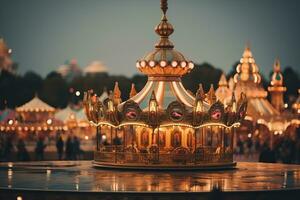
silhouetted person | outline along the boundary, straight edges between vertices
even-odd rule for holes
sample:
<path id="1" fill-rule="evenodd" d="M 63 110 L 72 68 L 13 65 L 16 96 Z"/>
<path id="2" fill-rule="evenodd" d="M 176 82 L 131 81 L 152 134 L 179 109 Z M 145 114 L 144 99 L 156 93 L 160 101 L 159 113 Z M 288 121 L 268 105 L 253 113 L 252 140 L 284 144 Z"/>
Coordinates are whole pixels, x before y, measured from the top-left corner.
<path id="1" fill-rule="evenodd" d="M 262 148 L 262 150 L 259 156 L 259 162 L 272 163 L 276 163 L 276 159 L 275 152 L 269 148 L 267 144 L 264 144 Z"/>
<path id="2" fill-rule="evenodd" d="M 7 137 L 5 143 L 4 142 L 3 157 L 4 161 L 9 161 L 13 160 L 11 158 L 11 154 L 13 150 L 12 138 L 11 137 Z"/>
<path id="3" fill-rule="evenodd" d="M 72 160 L 74 152 L 73 142 L 70 136 L 68 136 L 66 143 L 65 153 L 66 155 L 66 159 L 68 160 Z"/>
<path id="4" fill-rule="evenodd" d="M 17 146 L 17 160 L 20 161 L 28 161 L 30 160 L 28 152 L 26 148 L 24 140 L 21 137 L 18 141 Z"/>
<path id="5" fill-rule="evenodd" d="M 113 145 L 121 145 L 122 143 L 121 139 L 117 136 L 117 138 L 116 136 L 113 140 Z"/>
<path id="6" fill-rule="evenodd" d="M 78 137 L 75 136 L 74 139 L 73 144 L 74 150 L 73 157 L 75 160 L 79 159 L 81 152 L 80 146 L 80 142 L 78 138 Z"/>
<path id="7" fill-rule="evenodd" d="M 44 160 L 44 149 L 46 148 L 46 144 L 45 146 L 44 141 L 42 137 L 40 137 L 37 142 L 35 150 L 36 156 L 36 160 Z"/>
<path id="8" fill-rule="evenodd" d="M 64 141 L 63 141 L 61 136 L 60 135 L 56 142 L 56 145 L 58 157 L 59 160 L 62 160 L 63 152 L 64 145 Z"/>

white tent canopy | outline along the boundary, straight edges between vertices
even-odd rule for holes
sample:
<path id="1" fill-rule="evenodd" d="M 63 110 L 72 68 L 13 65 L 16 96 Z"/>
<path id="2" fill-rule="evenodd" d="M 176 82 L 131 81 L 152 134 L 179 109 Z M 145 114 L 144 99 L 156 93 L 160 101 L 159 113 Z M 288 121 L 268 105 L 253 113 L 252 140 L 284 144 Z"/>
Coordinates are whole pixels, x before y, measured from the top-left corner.
<path id="1" fill-rule="evenodd" d="M 16 111 L 19 112 L 34 112 L 32 111 L 41 112 L 54 112 L 55 110 L 55 108 L 49 105 L 41 100 L 36 96 L 33 99 L 21 106 L 16 108 Z"/>

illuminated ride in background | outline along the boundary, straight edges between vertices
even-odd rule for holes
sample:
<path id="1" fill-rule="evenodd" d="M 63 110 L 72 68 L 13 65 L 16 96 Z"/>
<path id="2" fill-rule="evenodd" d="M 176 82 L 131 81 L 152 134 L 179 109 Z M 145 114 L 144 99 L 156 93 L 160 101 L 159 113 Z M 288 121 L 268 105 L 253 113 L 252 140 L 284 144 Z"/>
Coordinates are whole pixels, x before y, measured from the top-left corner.
<path id="1" fill-rule="evenodd" d="M 88 120 L 97 127 L 97 143 L 94 158 L 94 165 L 99 167 L 118 168 L 167 169 L 199 169 L 222 168 L 233 168 L 236 164 L 233 160 L 233 137 L 235 130 L 246 115 L 247 104 L 245 95 L 241 93 L 238 102 L 234 95 L 225 105 L 216 98 L 213 87 L 205 94 L 201 84 L 195 95 L 185 89 L 182 84 L 181 77 L 193 69 L 194 64 L 186 59 L 180 52 L 176 51 L 169 37 L 175 31 L 166 18 L 167 0 L 161 0 L 161 7 L 163 14 L 161 21 L 155 28 L 155 32 L 160 36 L 160 40 L 155 46 L 155 50 L 148 54 L 136 63 L 138 69 L 149 77 L 144 88 L 138 94 L 133 84 L 130 93 L 130 99 L 122 103 L 121 92 L 116 82 L 114 90 L 104 102 L 92 91 L 86 92 L 84 96 L 84 107 Z"/>

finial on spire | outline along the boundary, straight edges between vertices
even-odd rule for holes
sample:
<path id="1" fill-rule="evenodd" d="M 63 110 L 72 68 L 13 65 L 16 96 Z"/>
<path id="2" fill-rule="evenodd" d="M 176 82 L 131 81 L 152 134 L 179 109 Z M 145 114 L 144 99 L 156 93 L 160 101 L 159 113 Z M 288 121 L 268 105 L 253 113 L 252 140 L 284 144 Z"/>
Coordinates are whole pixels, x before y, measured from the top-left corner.
<path id="1" fill-rule="evenodd" d="M 170 49 L 174 48 L 174 46 L 173 44 L 168 38 L 174 31 L 173 27 L 168 21 L 166 16 L 166 12 L 168 8 L 167 0 L 161 0 L 161 7 L 163 14 L 161 21 L 155 28 L 155 32 L 161 37 L 159 42 L 154 46 L 157 48 L 165 48 Z"/>
<path id="2" fill-rule="evenodd" d="M 161 8 L 163 12 L 164 16 L 166 14 L 168 7 L 168 5 L 167 0 L 161 0 Z"/>
<path id="3" fill-rule="evenodd" d="M 278 57 L 277 56 L 274 63 L 274 67 L 272 68 L 274 68 L 274 72 L 278 72 L 276 73 L 280 72 L 281 68 L 280 63 L 280 61 Z"/>

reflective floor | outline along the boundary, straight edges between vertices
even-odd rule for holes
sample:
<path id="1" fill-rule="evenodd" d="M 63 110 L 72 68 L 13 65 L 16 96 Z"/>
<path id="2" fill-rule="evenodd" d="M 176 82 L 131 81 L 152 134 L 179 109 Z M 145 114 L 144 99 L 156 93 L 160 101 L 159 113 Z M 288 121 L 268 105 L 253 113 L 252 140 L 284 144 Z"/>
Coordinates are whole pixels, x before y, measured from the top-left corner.
<path id="1" fill-rule="evenodd" d="M 162 171 L 158 172 L 146 171 L 126 171 L 94 169 L 91 161 L 79 161 L 75 162 L 61 161 L 56 161 L 52 162 L 5 163 L 0 164 L 0 189 L 42 190 L 43 191 L 70 191 L 93 192 L 105 191 L 106 192 L 204 192 L 211 191 L 213 187 L 217 187 L 223 191 L 252 191 L 273 190 L 300 189 L 300 165 L 267 164 L 261 163 L 253 163 L 241 162 L 237 164 L 237 169 L 233 170 L 215 171 Z"/>

